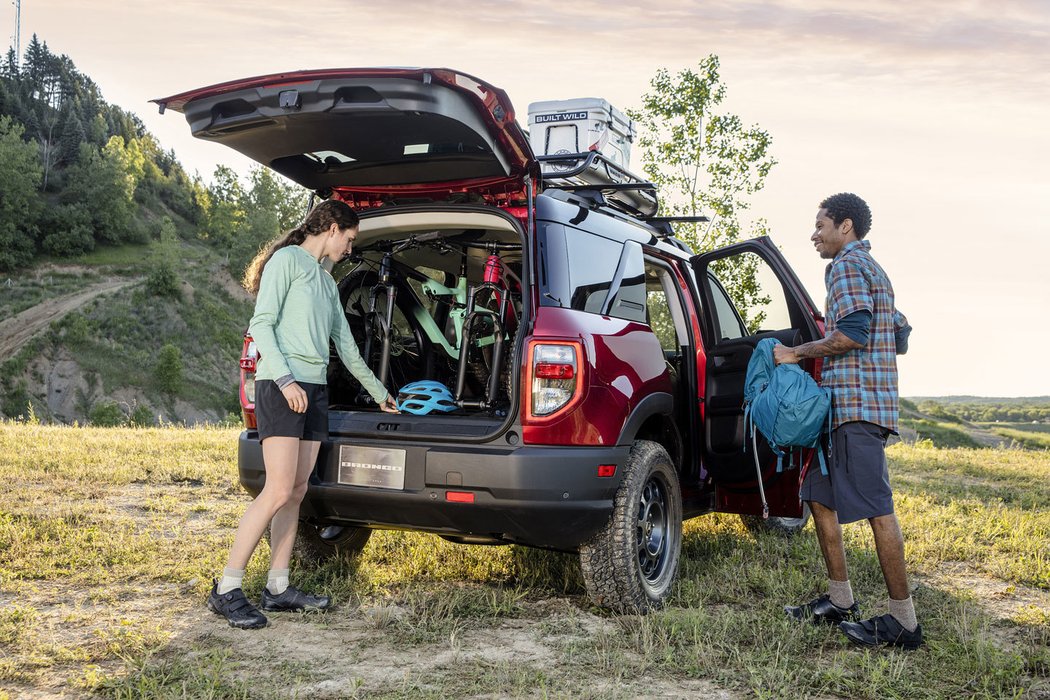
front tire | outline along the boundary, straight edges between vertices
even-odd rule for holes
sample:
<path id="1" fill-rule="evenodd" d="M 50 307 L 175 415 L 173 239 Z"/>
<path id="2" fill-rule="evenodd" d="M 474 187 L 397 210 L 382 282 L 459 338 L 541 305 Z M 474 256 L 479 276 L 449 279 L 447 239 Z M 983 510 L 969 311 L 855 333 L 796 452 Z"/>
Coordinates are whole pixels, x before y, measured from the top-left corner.
<path id="1" fill-rule="evenodd" d="M 336 556 L 356 556 L 364 549 L 372 534 L 372 530 L 367 528 L 333 525 L 316 525 L 300 520 L 292 553 L 301 563 L 311 566 L 319 566 Z"/>
<path id="2" fill-rule="evenodd" d="M 608 524 L 590 541 L 579 549 L 581 567 L 588 594 L 595 604 L 621 613 L 642 614 L 662 607 L 676 578 L 682 539 L 682 504 L 678 475 L 664 448 L 656 442 L 639 440 L 634 443 L 624 469 L 623 480 L 615 496 L 613 513 Z"/>

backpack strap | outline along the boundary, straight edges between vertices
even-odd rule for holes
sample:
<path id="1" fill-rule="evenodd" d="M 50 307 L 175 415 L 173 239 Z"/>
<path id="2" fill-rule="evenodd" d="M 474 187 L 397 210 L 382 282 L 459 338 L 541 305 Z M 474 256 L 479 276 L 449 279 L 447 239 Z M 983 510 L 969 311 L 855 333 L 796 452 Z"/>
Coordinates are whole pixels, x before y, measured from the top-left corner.
<path id="1" fill-rule="evenodd" d="M 753 454 L 756 472 L 756 478 L 762 506 L 762 517 L 764 521 L 769 518 L 769 508 L 765 494 L 761 468 L 758 454 L 757 441 L 752 437 Z"/>
<path id="2" fill-rule="evenodd" d="M 833 430 L 832 423 L 832 413 L 833 407 L 831 407 L 828 412 L 827 423 L 827 441 L 828 453 L 830 454 L 832 447 L 832 434 Z M 825 457 L 824 451 L 819 443 L 819 437 L 818 440 L 817 451 L 822 475 L 828 476 L 829 474 Z"/>
<path id="3" fill-rule="evenodd" d="M 752 440 L 754 440 L 754 425 L 751 413 L 751 402 L 745 402 L 744 409 L 744 419 L 745 429 L 744 442 L 741 450 L 747 452 L 747 444 L 749 433 Z"/>

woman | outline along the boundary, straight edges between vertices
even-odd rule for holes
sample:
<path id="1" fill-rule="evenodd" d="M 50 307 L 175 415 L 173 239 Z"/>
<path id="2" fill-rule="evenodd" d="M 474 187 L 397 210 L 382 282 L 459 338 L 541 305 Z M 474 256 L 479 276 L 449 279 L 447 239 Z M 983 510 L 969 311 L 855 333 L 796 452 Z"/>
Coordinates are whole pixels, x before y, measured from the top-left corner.
<path id="1" fill-rule="evenodd" d="M 326 372 L 331 338 L 343 363 L 385 412 L 398 412 L 393 398 L 364 363 L 351 335 L 333 278 L 320 264 L 324 257 L 337 262 L 350 252 L 360 221 L 348 204 L 329 199 L 314 207 L 302 224 L 255 258 L 246 272 L 245 286 L 258 297 L 249 329 L 261 356 L 257 364 L 255 406 L 266 474 L 265 487 L 242 516 L 222 579 L 215 584 L 207 601 L 210 610 L 225 617 L 231 626 L 248 629 L 266 626 L 267 618 L 247 600 L 241 588 L 244 570 L 265 529 L 270 524 L 271 568 L 261 599 L 261 609 L 269 611 L 324 609 L 331 603 L 328 597 L 309 594 L 288 585 L 288 567 L 298 524 L 299 509 L 322 442 L 328 435 Z"/>

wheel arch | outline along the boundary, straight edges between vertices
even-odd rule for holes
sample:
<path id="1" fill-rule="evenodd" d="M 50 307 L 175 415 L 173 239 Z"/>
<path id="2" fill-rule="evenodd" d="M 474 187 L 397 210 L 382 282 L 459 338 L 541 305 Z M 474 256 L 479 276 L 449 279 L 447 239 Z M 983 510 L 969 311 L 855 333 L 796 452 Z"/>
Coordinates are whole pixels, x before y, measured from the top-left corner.
<path id="1" fill-rule="evenodd" d="M 677 470 L 681 472 L 684 461 L 684 444 L 678 427 L 673 420 L 673 396 L 665 392 L 658 392 L 649 395 L 642 399 L 630 414 L 621 431 L 617 444 L 621 446 L 629 446 L 637 440 L 647 440 L 658 443 L 666 450 Z"/>

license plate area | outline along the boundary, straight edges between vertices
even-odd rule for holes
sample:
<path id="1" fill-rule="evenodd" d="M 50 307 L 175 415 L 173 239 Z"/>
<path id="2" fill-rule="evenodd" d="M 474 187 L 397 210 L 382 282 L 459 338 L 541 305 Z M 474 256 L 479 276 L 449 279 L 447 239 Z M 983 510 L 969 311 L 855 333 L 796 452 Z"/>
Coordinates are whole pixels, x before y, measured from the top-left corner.
<path id="1" fill-rule="evenodd" d="M 361 486 L 397 490 L 404 490 L 405 480 L 406 450 L 346 445 L 339 445 L 338 481 L 340 485 Z"/>

